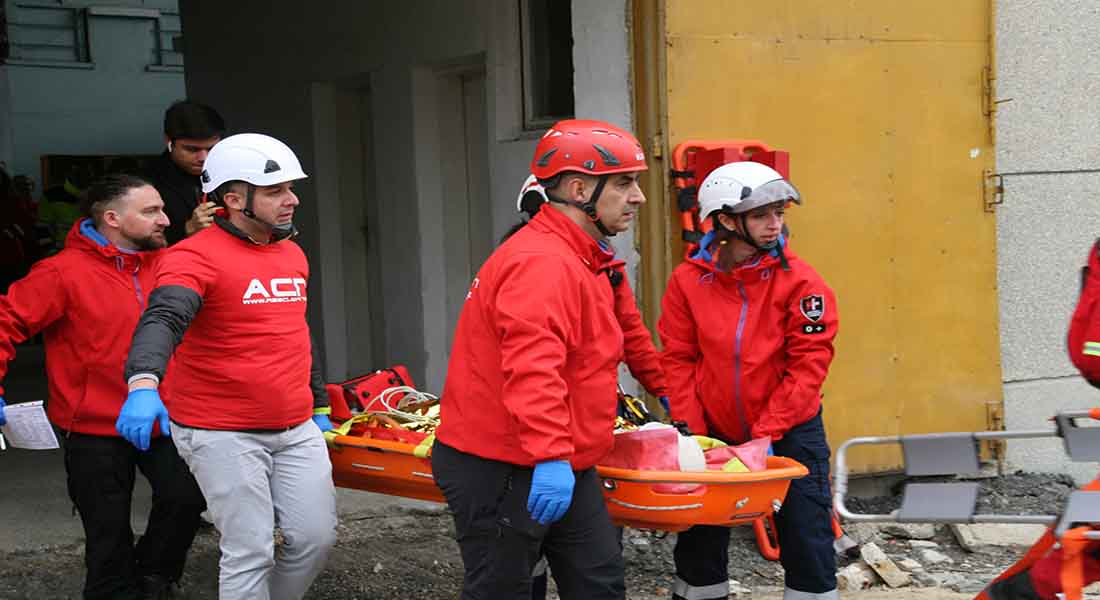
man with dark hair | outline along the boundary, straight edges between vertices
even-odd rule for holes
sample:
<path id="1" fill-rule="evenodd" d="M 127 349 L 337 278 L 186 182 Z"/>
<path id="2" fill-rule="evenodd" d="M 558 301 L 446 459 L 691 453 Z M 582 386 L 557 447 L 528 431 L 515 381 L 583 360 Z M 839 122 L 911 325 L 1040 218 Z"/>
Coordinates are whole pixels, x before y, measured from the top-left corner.
<path id="1" fill-rule="evenodd" d="M 563 600 L 622 600 L 625 596 L 623 550 L 606 509 L 595 464 L 611 450 L 616 409 L 617 366 L 624 353 L 624 333 L 615 312 L 615 295 L 605 272 L 614 258 L 606 238 L 628 230 L 645 197 L 638 185 L 639 174 L 647 168 L 642 148 L 633 134 L 602 121 L 568 120 L 557 122 L 539 141 L 531 165 L 550 202 L 528 224 L 494 251 L 471 283 L 457 326 L 441 402 L 441 422 L 431 456 L 434 476 L 452 512 L 465 570 L 462 598 L 531 600 L 533 569 L 544 554 Z"/>
<path id="2" fill-rule="evenodd" d="M 309 266 L 300 247 L 291 238 L 297 233 L 292 221 L 299 200 L 293 190 L 294 182 L 307 178 L 294 151 L 277 139 L 258 134 L 239 134 L 224 139 L 211 152 L 203 173 L 203 187 L 226 211 L 212 226 L 171 248 L 159 267 L 155 287 L 135 333 L 125 372 L 130 390 L 115 427 L 137 448 L 147 448 L 152 430 L 168 431 L 207 498 L 221 548 L 219 595 L 220 600 L 300 600 L 322 569 L 336 537 L 337 522 L 331 464 L 322 432 L 333 428 L 317 355 L 312 354 L 306 313 Z M 271 532 L 277 524 L 286 540 L 275 553 Z M 173 371 L 161 386 L 170 359 L 174 356 Z M 167 389 L 167 405 L 160 399 L 160 387 Z"/>
<path id="3" fill-rule="evenodd" d="M 197 485 L 169 437 L 154 438 L 146 451 L 139 451 L 116 433 L 115 426 L 127 387 L 122 373 L 131 338 L 152 287 L 168 221 L 158 192 L 144 179 L 127 175 L 109 175 L 90 185 L 86 192 L 91 218 L 83 218 L 72 227 L 61 253 L 36 263 L 27 276 L 11 285 L 7 295 L 0 296 L 0 380 L 15 352 L 15 345 L 41 332 L 44 336 L 49 384 L 48 417 L 61 433 L 69 494 L 80 515 L 86 533 L 84 599 L 173 598 L 205 503 Z M 153 503 L 145 532 L 135 547 L 130 523 L 132 492 L 138 468 L 153 488 Z M 0 397 L 0 416 L 3 420 L 3 401 Z"/>
<path id="4" fill-rule="evenodd" d="M 211 202 L 201 203 L 202 195 L 200 177 L 208 151 L 223 137 L 226 128 L 223 119 L 212 107 L 196 102 L 185 100 L 172 104 L 165 113 L 164 126 L 164 141 L 167 150 L 149 166 L 147 175 L 160 194 L 165 204 L 165 211 L 171 223 L 165 233 L 169 246 L 212 224 L 215 207 Z"/>

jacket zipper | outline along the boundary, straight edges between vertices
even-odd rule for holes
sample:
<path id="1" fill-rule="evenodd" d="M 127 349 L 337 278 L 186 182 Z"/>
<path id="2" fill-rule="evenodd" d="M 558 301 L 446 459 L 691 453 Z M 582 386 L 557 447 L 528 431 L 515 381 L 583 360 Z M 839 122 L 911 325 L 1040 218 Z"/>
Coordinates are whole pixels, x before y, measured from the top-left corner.
<path id="1" fill-rule="evenodd" d="M 143 312 L 144 308 L 144 302 L 142 298 L 142 290 L 137 275 L 140 268 L 140 261 L 135 266 L 131 273 L 131 278 L 134 286 L 135 296 L 139 307 L 139 311 Z M 80 409 L 83 403 L 83 395 L 80 404 L 74 407 L 68 430 L 66 432 L 66 438 L 70 435 L 77 423 Z M 124 272 L 125 263 L 123 257 L 117 255 L 115 258 L 116 269 L 121 272 Z"/>
<path id="2" fill-rule="evenodd" d="M 747 415 L 744 409 L 741 386 L 742 374 L 741 356 L 743 335 L 748 313 L 748 298 L 742 281 L 737 281 L 738 292 L 742 301 L 741 309 L 735 337 L 734 360 L 734 406 L 735 412 L 741 424 L 743 437 L 742 442 L 749 441 L 750 431 L 747 421 Z"/>

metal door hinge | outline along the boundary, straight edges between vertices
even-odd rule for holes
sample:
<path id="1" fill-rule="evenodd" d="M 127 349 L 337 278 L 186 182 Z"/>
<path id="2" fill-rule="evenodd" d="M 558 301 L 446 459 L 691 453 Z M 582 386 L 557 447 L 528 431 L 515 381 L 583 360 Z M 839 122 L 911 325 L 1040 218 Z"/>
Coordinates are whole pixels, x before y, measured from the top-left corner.
<path id="1" fill-rule="evenodd" d="M 986 408 L 987 431 L 1004 431 L 1004 420 L 1003 401 L 999 399 L 987 401 Z M 1006 458 L 1006 442 L 1002 439 L 988 440 L 984 442 L 987 446 L 991 459 L 1000 466 Z"/>
<path id="2" fill-rule="evenodd" d="M 982 185 L 984 210 L 987 212 L 995 212 L 997 206 L 1003 204 L 1004 196 L 1004 176 L 989 169 L 985 169 L 983 172 Z"/>
<path id="3" fill-rule="evenodd" d="M 996 79 L 995 74 L 990 66 L 983 67 L 982 77 L 983 93 L 983 105 L 982 110 L 983 114 L 991 119 L 995 116 L 998 103 L 995 98 L 995 85 Z"/>
<path id="4" fill-rule="evenodd" d="M 652 136 L 650 142 L 650 157 L 654 159 L 660 159 L 663 155 L 663 138 L 662 134 L 658 133 Z"/>

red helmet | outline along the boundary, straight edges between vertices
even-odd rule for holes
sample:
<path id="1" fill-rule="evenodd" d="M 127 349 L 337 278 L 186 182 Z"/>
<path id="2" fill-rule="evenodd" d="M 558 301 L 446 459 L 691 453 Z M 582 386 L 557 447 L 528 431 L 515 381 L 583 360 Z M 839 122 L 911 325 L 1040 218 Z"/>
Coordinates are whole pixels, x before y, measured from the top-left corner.
<path id="1" fill-rule="evenodd" d="M 567 171 L 579 172 L 597 176 L 618 173 L 642 171 L 647 169 L 644 152 L 640 143 L 631 133 L 605 122 L 593 120 L 562 120 L 553 125 L 543 136 L 537 146 L 531 164 L 531 173 L 541 180 L 545 180 Z"/>

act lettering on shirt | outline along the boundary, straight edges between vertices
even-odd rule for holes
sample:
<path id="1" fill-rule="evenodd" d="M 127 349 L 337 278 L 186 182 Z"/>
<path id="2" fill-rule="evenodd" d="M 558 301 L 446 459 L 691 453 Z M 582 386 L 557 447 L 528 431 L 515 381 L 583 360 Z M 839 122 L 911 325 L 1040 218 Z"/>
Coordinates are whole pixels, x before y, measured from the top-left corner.
<path id="1" fill-rule="evenodd" d="M 305 292 L 307 281 L 303 278 L 272 278 L 266 286 L 260 279 L 252 279 L 242 297 L 242 304 L 284 303 L 289 302 L 303 302 L 307 300 Z"/>

